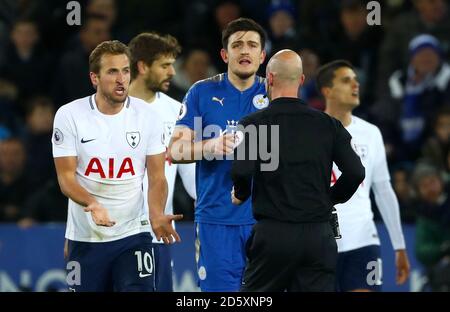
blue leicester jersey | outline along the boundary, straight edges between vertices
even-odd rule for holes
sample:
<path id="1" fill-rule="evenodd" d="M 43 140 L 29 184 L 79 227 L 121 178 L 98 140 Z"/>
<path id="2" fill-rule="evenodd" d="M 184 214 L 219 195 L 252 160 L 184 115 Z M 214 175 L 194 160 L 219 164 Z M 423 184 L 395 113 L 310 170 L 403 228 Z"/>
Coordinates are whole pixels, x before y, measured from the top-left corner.
<path id="1" fill-rule="evenodd" d="M 215 131 L 208 131 L 212 125 L 217 125 L 223 131 L 227 130 L 227 126 L 236 126 L 240 119 L 260 109 L 266 108 L 269 102 L 267 97 L 263 78 L 256 76 L 254 84 L 247 90 L 241 91 L 234 87 L 229 80 L 226 73 L 197 82 L 193 85 L 185 96 L 177 125 L 186 126 L 195 131 L 198 139 L 209 139 L 221 135 Z M 251 198 L 240 206 L 232 205 L 230 193 L 232 188 L 232 182 L 230 173 L 232 160 L 226 160 L 224 155 L 223 160 L 201 160 L 196 162 L 196 179 L 197 205 L 195 211 L 195 222 L 229 225 L 242 225 L 254 223 L 251 206 Z"/>

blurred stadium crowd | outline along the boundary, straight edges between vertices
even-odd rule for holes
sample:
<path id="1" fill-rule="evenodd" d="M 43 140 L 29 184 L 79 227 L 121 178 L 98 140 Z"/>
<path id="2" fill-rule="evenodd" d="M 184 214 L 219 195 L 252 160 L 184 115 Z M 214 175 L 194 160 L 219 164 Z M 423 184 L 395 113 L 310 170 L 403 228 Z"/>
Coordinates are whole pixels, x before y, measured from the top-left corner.
<path id="1" fill-rule="evenodd" d="M 347 59 L 355 65 L 360 82 L 361 105 L 354 114 L 379 126 L 384 136 L 393 185 L 399 199 L 403 222 L 417 222 L 417 253 L 420 261 L 426 265 L 436 262 L 443 252 L 450 254 L 450 212 L 448 190 L 450 179 L 450 158 L 449 147 L 450 125 L 450 27 L 449 4 L 447 0 L 381 0 L 381 26 L 368 26 L 366 19 L 368 12 L 365 0 L 169 0 L 89 0 L 79 1 L 83 11 L 81 26 L 69 26 L 66 21 L 68 1 L 48 0 L 0 0 L 0 222 L 18 222 L 22 227 L 37 222 L 65 221 L 67 200 L 60 192 L 55 175 L 50 142 L 54 113 L 63 104 L 94 93 L 88 74 L 88 56 L 95 46 L 104 40 L 117 39 L 125 43 L 142 31 L 154 31 L 173 34 L 180 42 L 184 50 L 176 65 L 177 75 L 173 78 L 169 95 L 180 101 L 192 83 L 227 69 L 219 54 L 221 47 L 221 30 L 230 21 L 241 16 L 251 17 L 265 27 L 269 39 L 265 48 L 268 56 L 283 48 L 290 48 L 299 52 L 303 59 L 306 82 L 300 96 L 315 108 L 324 109 L 324 104 L 315 88 L 314 75 L 320 64 L 336 59 Z M 185 219 L 193 219 L 193 204 L 178 185 L 174 201 L 175 210 L 185 214 Z M 262 66 L 260 74 L 266 69 Z"/>

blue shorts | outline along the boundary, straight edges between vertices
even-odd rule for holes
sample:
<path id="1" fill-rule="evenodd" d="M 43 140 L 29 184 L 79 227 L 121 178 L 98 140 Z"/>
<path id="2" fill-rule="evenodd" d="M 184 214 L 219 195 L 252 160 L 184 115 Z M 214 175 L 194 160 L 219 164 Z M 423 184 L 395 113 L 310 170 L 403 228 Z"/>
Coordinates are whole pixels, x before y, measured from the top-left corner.
<path id="1" fill-rule="evenodd" d="M 173 292 L 173 285 L 172 264 L 171 249 L 171 245 L 168 245 L 156 243 L 153 244 L 154 248 L 155 264 L 155 286 L 157 292 Z"/>
<path id="2" fill-rule="evenodd" d="M 336 287 L 337 291 L 345 292 L 360 289 L 365 289 L 373 291 L 381 291 L 382 279 L 382 265 L 380 253 L 380 246 L 376 245 L 372 245 L 345 252 L 338 253 L 337 273 L 336 278 Z"/>
<path id="3" fill-rule="evenodd" d="M 201 223 L 196 223 L 196 255 L 198 275 L 198 285 L 202 291 L 211 291 L 224 292 L 239 291 L 241 284 L 246 263 L 246 258 L 245 245 L 251 233 L 253 225 L 224 225 Z"/>
<path id="4" fill-rule="evenodd" d="M 141 233 L 111 242 L 95 243 L 74 241 L 68 240 L 67 280 L 70 291 L 84 291 L 93 292 L 116 291 L 146 291 L 150 292 L 154 291 L 155 282 L 154 267 L 154 260 L 152 238 L 150 233 Z"/>

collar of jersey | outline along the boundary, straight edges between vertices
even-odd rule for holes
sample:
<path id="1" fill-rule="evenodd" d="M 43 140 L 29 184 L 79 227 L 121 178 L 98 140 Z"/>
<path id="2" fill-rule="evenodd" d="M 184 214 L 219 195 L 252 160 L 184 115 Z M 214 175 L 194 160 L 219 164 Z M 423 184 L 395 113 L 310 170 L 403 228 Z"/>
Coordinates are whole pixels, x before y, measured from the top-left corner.
<path id="1" fill-rule="evenodd" d="M 229 88 L 233 90 L 233 92 L 240 93 L 245 93 L 252 92 L 252 90 L 256 87 L 257 87 L 259 79 L 258 80 L 258 76 L 255 76 L 255 80 L 252 86 L 249 88 L 243 91 L 240 90 L 235 87 L 228 78 L 228 74 L 226 73 L 224 73 L 224 79 L 226 84 Z"/>
<path id="2" fill-rule="evenodd" d="M 95 95 L 97 94 L 94 94 L 89 97 L 89 101 L 90 107 L 96 113 L 102 116 L 110 117 L 113 118 L 117 116 L 120 116 L 125 110 L 125 109 L 129 108 L 130 104 L 130 98 L 128 95 L 127 98 L 125 101 L 125 103 L 121 110 L 117 113 L 112 115 L 105 114 L 99 111 L 95 100 Z"/>

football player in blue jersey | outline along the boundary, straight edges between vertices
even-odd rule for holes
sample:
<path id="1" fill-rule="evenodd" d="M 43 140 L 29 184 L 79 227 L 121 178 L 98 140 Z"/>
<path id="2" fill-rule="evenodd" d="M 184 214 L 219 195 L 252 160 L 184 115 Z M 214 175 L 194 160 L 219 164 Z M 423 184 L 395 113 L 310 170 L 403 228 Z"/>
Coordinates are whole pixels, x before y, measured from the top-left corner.
<path id="1" fill-rule="evenodd" d="M 169 148 L 169 156 L 174 163 L 187 163 L 196 161 L 196 182 L 197 200 L 195 214 L 196 238 L 196 256 L 199 285 L 202 291 L 239 291 L 246 262 L 245 246 L 254 223 L 250 199 L 238 207 L 232 205 L 230 198 L 232 183 L 230 174 L 231 161 L 227 155 L 232 154 L 235 143 L 233 130 L 241 118 L 267 106 L 269 101 L 266 97 L 264 79 L 255 74 L 265 58 L 265 33 L 262 27 L 253 20 L 246 18 L 239 18 L 229 23 L 222 33 L 222 41 L 223 47 L 220 52 L 223 60 L 227 65 L 227 72 L 195 83 L 186 94 Z"/>

